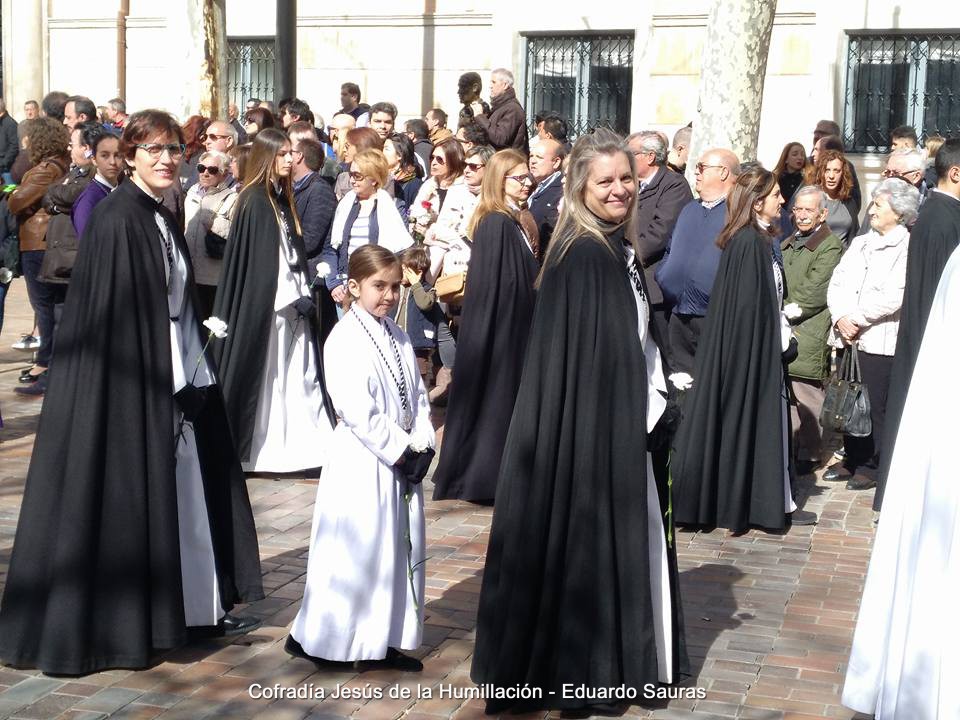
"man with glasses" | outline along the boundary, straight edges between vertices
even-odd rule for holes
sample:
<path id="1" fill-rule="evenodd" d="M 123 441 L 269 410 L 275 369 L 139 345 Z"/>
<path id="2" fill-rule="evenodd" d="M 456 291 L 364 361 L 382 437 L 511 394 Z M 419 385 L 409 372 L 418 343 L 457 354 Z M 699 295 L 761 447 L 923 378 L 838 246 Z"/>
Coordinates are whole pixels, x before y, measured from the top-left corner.
<path id="1" fill-rule="evenodd" d="M 634 155 L 638 193 L 636 222 L 629 232 L 635 233 L 641 253 L 640 258 L 643 267 L 651 305 L 651 318 L 664 342 L 667 338 L 670 309 L 655 278 L 656 270 L 662 260 L 681 211 L 692 199 L 690 187 L 683 176 L 669 169 L 666 164 L 668 155 L 667 143 L 660 133 L 650 130 L 634 133 L 627 138 L 628 145 Z"/>
<path id="2" fill-rule="evenodd" d="M 696 166 L 696 189 L 699 199 L 691 200 L 681 210 L 662 261 L 655 273 L 655 279 L 662 291 L 665 303 L 670 306 L 672 312 L 668 324 L 669 354 L 674 372 L 693 373 L 695 353 L 719 263 L 721 252 L 715 242 L 726 221 L 726 197 L 736 181 L 739 161 L 736 155 L 728 149 L 715 148 L 704 152 Z"/>
<path id="3" fill-rule="evenodd" d="M 819 420 L 824 398 L 823 383 L 830 371 L 828 337 L 832 320 L 827 305 L 827 291 L 833 271 L 839 262 L 843 251 L 842 243 L 826 222 L 828 212 L 826 195 L 818 186 L 804 186 L 796 192 L 792 201 L 792 214 L 796 232 L 781 243 L 787 292 L 784 301 L 785 307 L 795 305 L 797 311 L 789 319 L 799 346 L 797 357 L 790 363 L 788 372 L 796 404 L 791 404 L 792 426 L 794 433 L 794 452 L 798 474 L 807 474 L 820 465 L 822 431 Z"/>
<path id="4" fill-rule="evenodd" d="M 218 120 L 210 123 L 205 132 L 199 137 L 207 152 L 215 151 L 228 154 L 231 149 L 237 145 L 238 136 L 236 130 L 227 122 Z M 189 170 L 183 183 L 183 191 L 187 191 L 198 182 L 199 174 L 195 163 L 189 163 Z M 198 155 L 195 160 L 200 160 Z M 188 166 L 186 163 L 184 169 Z"/>
<path id="5" fill-rule="evenodd" d="M 536 186 L 528 200 L 528 207 L 537 225 L 541 255 L 545 253 L 559 216 L 559 205 L 563 195 L 562 172 L 562 164 L 567 152 L 562 144 L 552 139 L 543 139 L 530 151 L 529 164 L 530 173 Z"/>
<path id="6" fill-rule="evenodd" d="M 901 179 L 917 188 L 920 194 L 920 205 L 922 206 L 930 193 L 925 181 L 926 159 L 925 154 L 921 151 L 913 149 L 902 148 L 893 151 L 889 156 L 884 170 L 881 175 L 885 178 L 897 178 Z M 869 222 L 865 222 L 859 229 L 857 236 L 864 235 L 872 230 Z M 916 217 L 907 227 L 911 227 L 916 221 Z M 868 215 L 873 202 L 867 208 Z"/>

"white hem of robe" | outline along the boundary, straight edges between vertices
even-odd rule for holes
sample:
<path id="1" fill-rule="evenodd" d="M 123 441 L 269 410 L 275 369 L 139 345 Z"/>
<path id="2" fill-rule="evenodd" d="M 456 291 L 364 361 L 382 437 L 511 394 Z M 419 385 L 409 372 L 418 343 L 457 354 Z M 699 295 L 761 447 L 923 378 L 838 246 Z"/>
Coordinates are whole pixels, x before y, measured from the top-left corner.
<path id="1" fill-rule="evenodd" d="M 960 623 L 955 608 L 960 592 L 960 487 L 955 456 L 956 432 L 949 415 L 960 401 L 960 386 L 952 367 L 960 350 L 960 336 L 957 332 L 960 303 L 960 251 L 954 251 L 942 274 L 925 329 L 894 446 L 881 515 L 868 570 L 842 695 L 843 706 L 876 716 L 877 720 L 935 720 L 960 717 Z"/>

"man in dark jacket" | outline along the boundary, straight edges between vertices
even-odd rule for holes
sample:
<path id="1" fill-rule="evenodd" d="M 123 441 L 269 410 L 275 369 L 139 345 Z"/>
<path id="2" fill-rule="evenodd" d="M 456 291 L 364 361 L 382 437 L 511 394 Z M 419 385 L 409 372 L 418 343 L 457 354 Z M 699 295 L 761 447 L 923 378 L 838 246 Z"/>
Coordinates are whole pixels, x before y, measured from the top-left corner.
<path id="1" fill-rule="evenodd" d="M 491 104 L 489 114 L 484 114 L 479 101 L 474 101 L 471 106 L 474 113 L 475 122 L 486 131 L 490 139 L 490 144 L 497 150 L 508 148 L 514 148 L 528 155 L 529 149 L 526 127 L 526 114 L 516 97 L 513 74 L 507 69 L 500 68 L 492 71 L 490 88 Z"/>
<path id="2" fill-rule="evenodd" d="M 643 267 L 651 304 L 651 319 L 657 324 L 661 338 L 667 338 L 670 309 L 655 278 L 656 269 L 663 257 L 681 211 L 686 204 L 692 200 L 692 193 L 684 177 L 666 167 L 668 148 L 660 134 L 654 131 L 642 131 L 631 135 L 626 139 L 635 159 L 638 193 L 636 222 L 631 231 L 636 233 L 641 254 L 640 260 Z"/>
<path id="3" fill-rule="evenodd" d="M 562 173 L 561 169 L 566 148 L 554 139 L 543 139 L 531 151 L 529 161 L 529 169 L 536 185 L 528 200 L 528 207 L 536 222 L 538 230 L 540 257 L 544 256 L 559 215 L 559 205 L 563 194 Z"/>
<path id="4" fill-rule="evenodd" d="M 322 149 L 318 141 L 291 131 L 291 141 L 295 149 L 292 175 L 296 208 L 301 221 L 302 234 L 307 258 L 311 259 L 319 255 L 330 229 L 336 208 L 337 203 L 332 187 L 318 174 L 323 162 Z M 312 276 L 315 271 L 315 263 L 307 263 Z"/>
<path id="5" fill-rule="evenodd" d="M 16 158 L 20 148 L 18 133 L 19 127 L 18 123 L 7 113 L 4 101 L 0 98 L 0 173 L 3 177 L 4 184 L 9 184 L 13 181 L 10 176 L 10 170 Z"/>

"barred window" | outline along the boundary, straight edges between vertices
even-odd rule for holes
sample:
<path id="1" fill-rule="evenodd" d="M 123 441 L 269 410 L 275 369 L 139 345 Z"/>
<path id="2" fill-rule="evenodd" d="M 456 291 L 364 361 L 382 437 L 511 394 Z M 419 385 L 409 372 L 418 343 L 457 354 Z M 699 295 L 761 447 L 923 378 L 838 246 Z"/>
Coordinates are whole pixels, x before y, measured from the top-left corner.
<path id="1" fill-rule="evenodd" d="M 930 135 L 938 134 L 947 137 L 960 134 L 960 30 L 906 31 L 848 31 L 847 80 L 844 114 L 844 141 L 848 150 L 856 152 L 887 152 L 890 148 L 890 130 L 902 125 L 913 125 L 922 143 Z"/>
<path id="2" fill-rule="evenodd" d="M 275 38 L 228 38 L 227 57 L 227 85 L 228 101 L 236 104 L 243 111 L 246 101 L 252 97 L 262 100 L 273 100 L 274 84 Z"/>
<path id="3" fill-rule="evenodd" d="M 530 132 L 534 131 L 534 118 L 538 112 L 554 111 L 569 122 L 571 139 L 593 127 L 604 126 L 625 134 L 629 133 L 633 69 L 634 32 L 551 34 L 530 33 L 526 35 L 525 82 L 525 105 Z"/>

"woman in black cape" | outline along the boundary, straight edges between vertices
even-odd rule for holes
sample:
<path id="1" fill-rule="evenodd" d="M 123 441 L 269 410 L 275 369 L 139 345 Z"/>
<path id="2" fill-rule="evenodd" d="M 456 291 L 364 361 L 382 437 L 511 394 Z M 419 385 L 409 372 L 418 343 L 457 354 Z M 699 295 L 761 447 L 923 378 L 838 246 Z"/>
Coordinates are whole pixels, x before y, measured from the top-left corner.
<path id="1" fill-rule="evenodd" d="M 161 194 L 175 181 L 183 150 L 182 130 L 168 113 L 150 110 L 134 114 L 125 128 L 120 148 L 134 174 L 96 207 L 83 234 L 57 338 L 58 363 L 52 373 L 30 465 L 0 615 L 0 659 L 12 665 L 36 667 L 47 673 L 82 674 L 110 668 L 148 667 L 157 651 L 187 642 L 187 627 L 222 622 L 219 631 L 232 634 L 254 628 L 260 620 L 224 615 L 235 603 L 263 599 L 256 531 L 245 482 L 231 439 L 213 365 L 203 348 L 208 335 L 201 326 L 187 247 L 176 220 L 161 203 Z"/>
<path id="2" fill-rule="evenodd" d="M 727 198 L 727 221 L 716 242 L 723 251 L 696 357 L 693 386 L 688 395 L 672 465 L 675 522 L 682 524 L 703 525 L 743 532 L 752 525 L 781 531 L 789 520 L 796 524 L 815 524 L 816 514 L 798 510 L 792 498 L 789 475 L 784 353 L 790 350 L 790 334 L 780 317 L 785 288 L 782 269 L 773 256 L 774 224 L 783 203 L 775 175 L 757 166 L 740 176 Z"/>
<path id="3" fill-rule="evenodd" d="M 538 266 L 530 241 L 519 223 L 519 205 L 529 194 L 531 182 L 524 156 L 515 150 L 501 150 L 487 164 L 481 190 L 481 198 L 467 230 L 473 244 L 458 341 L 458 360 L 451 385 L 449 404 L 440 459 L 433 477 L 435 485 L 433 500 L 458 499 L 489 504 L 494 499 L 501 456 L 519 382 L 535 299 L 534 287 Z"/>
<path id="4" fill-rule="evenodd" d="M 668 412 L 662 360 L 651 323 L 642 276 L 624 232 L 635 209 L 636 186 L 632 153 L 618 136 L 606 131 L 580 137 L 571 154 L 563 210 L 545 261 L 520 387 L 504 453 L 479 606 L 476 646 L 471 675 L 476 683 L 501 688 L 530 685 L 536 697 L 524 700 L 488 696 L 487 713 L 544 708 L 596 710 L 640 697 L 647 683 L 676 682 L 687 669 L 674 549 L 663 515 L 667 506 L 665 454 L 649 452 L 665 448 L 673 407 Z M 565 697 L 562 685 L 585 686 L 581 697 Z M 623 697 L 610 696 L 604 689 L 624 687 Z"/>
<path id="5" fill-rule="evenodd" d="M 231 430 L 245 471 L 284 474 L 321 467 L 334 423 L 333 409 L 325 388 L 320 343 L 336 322 L 334 307 L 322 305 L 318 312 L 293 197 L 291 171 L 293 154 L 286 133 L 270 127 L 257 133 L 247 164 L 243 190 L 237 200 L 213 311 L 232 328 L 227 338 L 215 348 Z"/>

